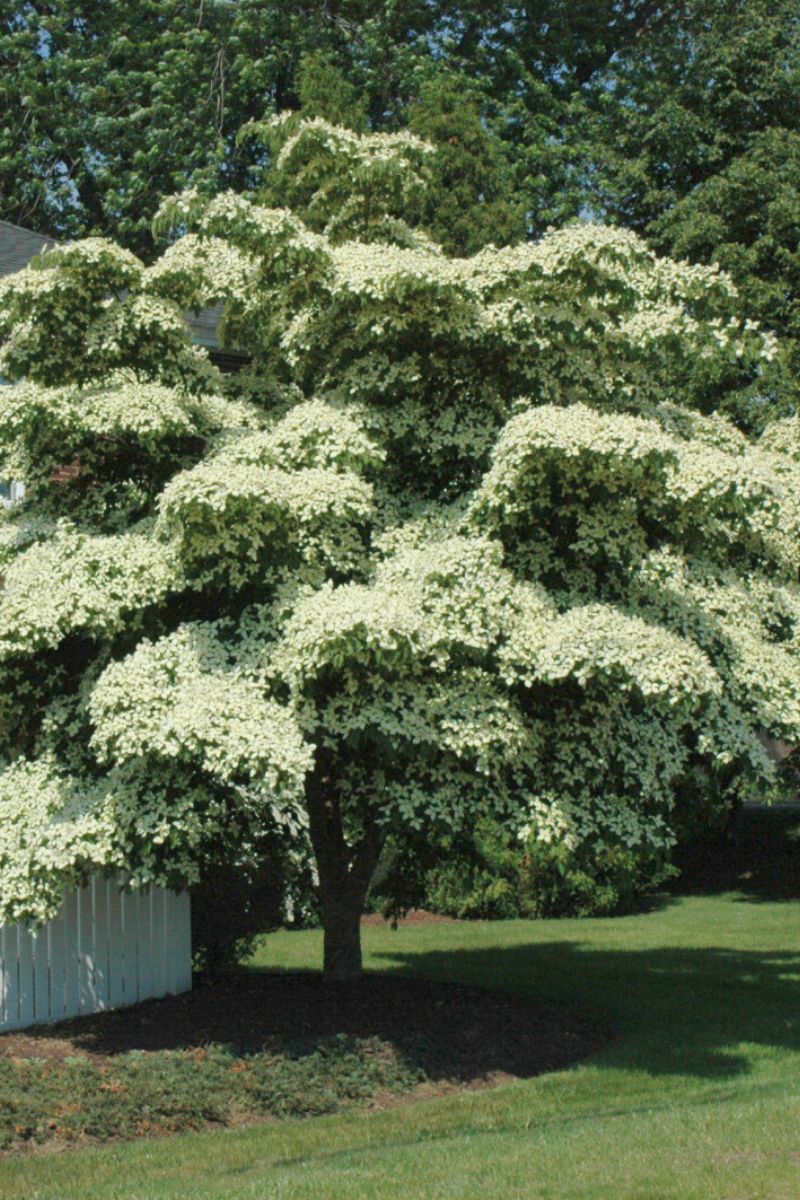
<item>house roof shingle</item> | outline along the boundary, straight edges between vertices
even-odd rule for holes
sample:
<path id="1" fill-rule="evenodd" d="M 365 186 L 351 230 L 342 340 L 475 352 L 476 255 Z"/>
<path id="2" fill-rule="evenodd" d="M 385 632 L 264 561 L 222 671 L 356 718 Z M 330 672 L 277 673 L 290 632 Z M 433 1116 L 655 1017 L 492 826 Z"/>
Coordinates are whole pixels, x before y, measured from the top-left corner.
<path id="1" fill-rule="evenodd" d="M 0 219 L 0 276 L 8 275 L 24 268 L 41 251 L 56 244 L 54 240 L 44 235 L 21 228 Z"/>

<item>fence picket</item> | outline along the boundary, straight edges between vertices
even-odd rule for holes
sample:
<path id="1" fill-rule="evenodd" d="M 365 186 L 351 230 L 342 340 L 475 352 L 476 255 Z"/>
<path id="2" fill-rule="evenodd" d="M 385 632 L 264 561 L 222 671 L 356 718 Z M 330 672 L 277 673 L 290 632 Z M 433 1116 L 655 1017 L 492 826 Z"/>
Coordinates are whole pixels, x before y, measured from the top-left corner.
<path id="1" fill-rule="evenodd" d="M 34 1012 L 33 1021 L 38 1022 L 50 1020 L 50 995 L 49 972 L 48 929 L 44 926 L 32 931 L 31 936 L 34 982 Z"/>
<path id="2" fill-rule="evenodd" d="M 34 970 L 31 935 L 30 930 L 27 924 L 19 924 L 18 929 L 18 941 L 17 952 L 19 971 L 19 1025 L 24 1026 L 34 1022 Z"/>
<path id="3" fill-rule="evenodd" d="M 77 1015 L 80 1011 L 80 951 L 78 934 L 79 926 L 79 893 L 76 889 L 66 895 L 63 910 L 65 933 L 65 1016 Z"/>
<path id="4" fill-rule="evenodd" d="M 67 892 L 62 909 L 49 923 L 33 931 L 26 923 L 0 927 L 0 1032 L 113 1007 L 120 1007 L 154 996 L 188 990 L 191 986 L 191 937 L 189 896 L 153 887 L 143 892 L 124 892 L 124 879 L 96 879 L 85 887 Z"/>
<path id="5" fill-rule="evenodd" d="M 108 909 L 108 879 L 98 878 L 93 881 L 94 919 L 94 977 L 95 1011 L 103 1011 L 109 1007 L 109 984 Z"/>
<path id="6" fill-rule="evenodd" d="M 139 998 L 143 999 L 153 996 L 152 946 L 153 941 L 152 918 L 151 889 L 145 892 L 134 893 L 131 898 L 136 903 L 138 933 L 137 942 L 137 987 Z"/>
<path id="7" fill-rule="evenodd" d="M 3 1014 L 4 1026 L 8 1028 L 15 1028 L 19 1026 L 19 971 L 18 948 L 18 926 L 2 928 L 2 942 L 0 946 L 3 957 Z"/>
<path id="8" fill-rule="evenodd" d="M 78 895 L 78 945 L 79 1013 L 89 1013 L 95 1011 L 94 972 L 93 888 L 91 883 L 80 889 Z"/>
<path id="9" fill-rule="evenodd" d="M 109 976 L 109 1004 L 111 1008 L 119 1007 L 126 1003 L 124 946 L 123 917 L 123 900 L 118 879 L 109 879 L 108 884 L 108 914 Z"/>
<path id="10" fill-rule="evenodd" d="M 178 994 L 190 989 L 192 984 L 191 919 L 189 893 L 184 891 L 180 893 L 169 893 L 169 901 L 171 909 L 168 925 L 170 941 L 168 956 L 170 970 L 168 989 L 171 993 Z"/>
<path id="11" fill-rule="evenodd" d="M 122 912 L 123 934 L 124 978 L 125 1003 L 135 1003 L 141 998 L 138 987 L 138 943 L 139 939 L 138 920 L 138 896 L 129 892 L 122 892 L 120 897 Z"/>
<path id="12" fill-rule="evenodd" d="M 168 990 L 167 956 L 168 950 L 167 922 L 168 916 L 168 895 L 163 889 L 151 889 L 152 937 L 152 951 L 151 955 L 152 971 L 152 995 L 158 997 L 163 996 Z"/>
<path id="13" fill-rule="evenodd" d="M 61 910 L 47 925 L 50 989 L 50 1019 L 57 1020 L 65 1016 L 66 1010 L 66 924 L 65 909 Z"/>

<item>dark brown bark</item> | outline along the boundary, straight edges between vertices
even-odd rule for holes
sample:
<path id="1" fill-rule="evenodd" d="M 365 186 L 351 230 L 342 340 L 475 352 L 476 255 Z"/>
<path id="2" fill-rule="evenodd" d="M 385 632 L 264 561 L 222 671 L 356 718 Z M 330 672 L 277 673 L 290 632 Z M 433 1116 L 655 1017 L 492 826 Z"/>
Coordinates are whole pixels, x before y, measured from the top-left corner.
<path id="1" fill-rule="evenodd" d="M 363 901 L 363 895 L 360 901 L 351 901 L 347 903 L 322 903 L 324 940 L 323 961 L 323 973 L 329 979 L 336 981 L 352 981 L 360 976 L 363 970 L 360 933 L 360 920 Z"/>
<path id="2" fill-rule="evenodd" d="M 309 830 L 317 865 L 324 937 L 324 975 L 332 980 L 349 981 L 358 978 L 362 972 L 360 922 L 369 883 L 378 860 L 383 839 L 376 825 L 368 826 L 359 841 L 349 846 L 344 836 L 340 806 L 336 791 L 334 765 L 330 754 L 320 750 L 308 789 Z"/>

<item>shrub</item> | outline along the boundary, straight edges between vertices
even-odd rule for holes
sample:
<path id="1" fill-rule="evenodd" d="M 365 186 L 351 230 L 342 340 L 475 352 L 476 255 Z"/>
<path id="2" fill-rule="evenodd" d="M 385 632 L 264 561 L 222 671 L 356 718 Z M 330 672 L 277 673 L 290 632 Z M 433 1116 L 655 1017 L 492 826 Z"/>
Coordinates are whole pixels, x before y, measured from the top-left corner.
<path id="1" fill-rule="evenodd" d="M 499 823 L 479 822 L 471 836 L 458 838 L 443 837 L 422 847 L 396 843 L 373 896 L 373 905 L 390 918 L 397 918 L 414 906 L 462 919 L 509 919 L 518 917 L 597 916 L 632 912 L 646 904 L 649 896 L 677 873 L 665 857 L 605 844 L 591 853 L 572 850 L 563 843 L 547 843 L 533 839 L 523 843 Z"/>
<path id="2" fill-rule="evenodd" d="M 635 911 L 645 905 L 649 896 L 678 872 L 660 856 L 642 854 L 619 846 L 603 845 L 591 856 L 577 854 L 564 845 L 530 842 L 522 853 L 518 882 L 518 896 L 524 915 L 540 917 L 573 916 L 578 917 L 612 915 Z"/>
<path id="3" fill-rule="evenodd" d="M 306 864 L 279 853 L 277 844 L 264 850 L 260 858 L 243 856 L 219 860 L 205 871 L 201 883 L 192 890 L 192 940 L 195 968 L 212 976 L 233 968 L 252 951 L 256 937 L 284 925 L 299 928 L 318 923 L 318 909 L 311 875 Z"/>

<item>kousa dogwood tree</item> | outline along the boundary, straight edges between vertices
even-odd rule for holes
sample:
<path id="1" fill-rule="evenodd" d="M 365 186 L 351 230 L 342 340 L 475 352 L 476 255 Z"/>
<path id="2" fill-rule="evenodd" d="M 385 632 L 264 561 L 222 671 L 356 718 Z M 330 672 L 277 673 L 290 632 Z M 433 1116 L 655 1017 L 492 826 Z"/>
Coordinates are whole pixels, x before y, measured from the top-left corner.
<path id="1" fill-rule="evenodd" d="M 151 267 L 108 241 L 92 239 L 50 252 L 0 288 L 1 374 L 18 382 L 0 391 L 0 449 L 5 473 L 28 481 L 26 497 L 3 517 L 0 625 L 0 919 L 47 919 L 66 887 L 96 871 L 124 871 L 137 883 L 193 884 L 219 845 L 253 845 L 267 833 L 300 854 L 310 845 L 318 874 L 327 973 L 345 979 L 360 971 L 359 920 L 367 887 L 388 835 L 463 828 L 487 813 L 542 840 L 668 854 L 676 799 L 736 796 L 773 780 L 765 738 L 800 738 L 800 420 L 789 416 L 755 437 L 779 346 L 768 332 L 735 316 L 733 286 L 720 271 L 659 259 L 634 234 L 578 223 L 530 244 L 448 258 L 418 225 L 432 149 L 408 134 L 365 135 L 287 116 L 247 131 L 270 140 L 276 157 L 270 208 L 247 196 L 185 194 L 164 204 L 158 220 L 174 239 Z M 224 378 L 189 340 L 183 314 L 220 303 L 225 342 L 248 352 L 247 369 Z"/>

